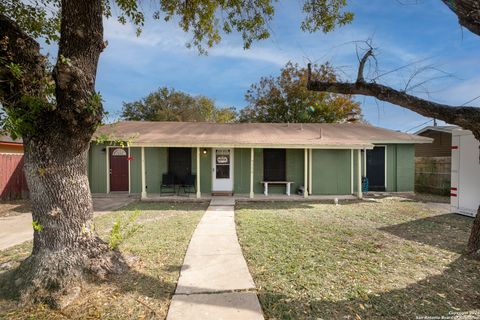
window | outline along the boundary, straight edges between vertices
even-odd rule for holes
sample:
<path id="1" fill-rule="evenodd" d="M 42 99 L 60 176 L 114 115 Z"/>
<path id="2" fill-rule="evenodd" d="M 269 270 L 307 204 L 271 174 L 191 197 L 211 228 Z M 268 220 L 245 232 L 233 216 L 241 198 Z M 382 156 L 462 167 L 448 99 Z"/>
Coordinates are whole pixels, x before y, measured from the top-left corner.
<path id="1" fill-rule="evenodd" d="M 229 179 L 230 177 L 230 150 L 217 149 L 215 157 L 216 161 L 216 179 Z"/>
<path id="2" fill-rule="evenodd" d="M 112 156 L 127 156 L 127 152 L 123 149 L 121 148 L 116 148 L 118 149 L 114 149 L 112 153 Z"/>
<path id="3" fill-rule="evenodd" d="M 264 149 L 264 181 L 286 181 L 286 149 Z"/>

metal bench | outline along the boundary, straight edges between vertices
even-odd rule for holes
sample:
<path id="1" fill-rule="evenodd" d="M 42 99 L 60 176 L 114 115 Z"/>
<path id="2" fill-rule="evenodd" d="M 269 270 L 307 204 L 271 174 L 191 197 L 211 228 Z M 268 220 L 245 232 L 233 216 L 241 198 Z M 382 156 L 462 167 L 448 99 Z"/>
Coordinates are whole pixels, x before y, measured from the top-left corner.
<path id="1" fill-rule="evenodd" d="M 291 192 L 291 184 L 295 183 L 294 182 L 286 181 L 263 181 L 261 182 L 264 186 L 264 195 L 267 196 L 268 196 L 268 192 L 269 184 L 275 185 L 279 185 L 279 184 L 287 186 L 286 187 L 286 195 L 290 196 Z"/>

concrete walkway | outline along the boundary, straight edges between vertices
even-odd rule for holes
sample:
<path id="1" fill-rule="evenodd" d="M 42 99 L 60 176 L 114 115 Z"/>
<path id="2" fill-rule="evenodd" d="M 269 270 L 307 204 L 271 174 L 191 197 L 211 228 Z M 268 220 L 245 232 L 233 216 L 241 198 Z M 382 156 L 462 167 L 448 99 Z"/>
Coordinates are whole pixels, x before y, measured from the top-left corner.
<path id="1" fill-rule="evenodd" d="M 186 253 L 179 280 L 167 316 L 167 320 L 186 319 L 253 319 L 264 319 L 263 314 L 255 290 L 255 285 L 249 271 L 237 238 L 234 217 L 234 198 L 213 198 L 209 207 L 195 230 Z"/>
<path id="2" fill-rule="evenodd" d="M 0 218 L 0 251 L 22 243 L 32 239 L 33 237 L 32 217 L 30 212 L 28 212 L 12 216 Z M 110 198 L 93 198 L 93 204 L 95 216 L 107 213 L 111 211 L 124 206 L 136 200 L 135 198 L 127 197 L 114 197 Z"/>

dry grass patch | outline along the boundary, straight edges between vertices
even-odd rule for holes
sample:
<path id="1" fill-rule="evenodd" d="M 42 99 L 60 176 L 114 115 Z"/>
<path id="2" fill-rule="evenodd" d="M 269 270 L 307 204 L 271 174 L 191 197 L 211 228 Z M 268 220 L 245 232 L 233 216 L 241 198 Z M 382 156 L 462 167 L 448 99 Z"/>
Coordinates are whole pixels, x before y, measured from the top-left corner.
<path id="1" fill-rule="evenodd" d="M 28 309 L 20 309 L 15 307 L 14 302 L 4 299 L 0 299 L 0 318 L 15 319 L 161 319 L 165 318 L 171 298 L 174 292 L 185 252 L 192 234 L 208 204 L 204 203 L 156 203 L 136 202 L 118 210 L 118 212 L 107 214 L 96 218 L 96 226 L 101 236 L 107 241 L 112 227 L 118 217 L 127 217 L 137 210 L 141 211 L 136 222 L 143 225 L 141 229 L 123 242 L 119 247 L 131 266 L 131 270 L 124 274 L 114 277 L 112 281 L 100 283 L 86 283 L 83 289 L 81 298 L 72 305 L 61 311 L 55 311 L 41 305 Z M 31 252 L 31 242 L 0 252 L 0 265 L 9 263 L 9 268 L 13 268 Z"/>
<path id="2" fill-rule="evenodd" d="M 445 316 L 452 312 L 468 311 L 472 313 L 480 311 L 480 262 L 462 255 L 473 219 L 437 211 L 438 207 L 402 198 L 390 197 L 368 202 L 346 202 L 337 206 L 326 203 L 297 203 L 291 202 L 259 203 L 242 203 L 236 207 L 236 220 L 240 242 L 258 289 L 260 301 L 267 318 L 278 319 L 414 319 L 418 316 Z"/>

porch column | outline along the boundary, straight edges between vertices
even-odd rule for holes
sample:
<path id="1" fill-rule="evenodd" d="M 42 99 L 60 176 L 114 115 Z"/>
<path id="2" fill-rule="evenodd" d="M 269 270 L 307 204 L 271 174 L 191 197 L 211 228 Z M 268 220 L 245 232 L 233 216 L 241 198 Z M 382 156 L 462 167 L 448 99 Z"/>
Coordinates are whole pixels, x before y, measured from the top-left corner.
<path id="1" fill-rule="evenodd" d="M 304 149 L 304 198 L 307 198 L 309 194 L 308 185 L 308 149 Z"/>
<path id="2" fill-rule="evenodd" d="M 357 194 L 359 199 L 361 199 L 363 198 L 362 185 L 362 174 L 361 153 L 361 149 L 358 149 L 358 153 L 357 174 L 357 180 L 358 178 L 357 185 L 358 190 L 357 188 L 358 193 Z"/>
<path id="3" fill-rule="evenodd" d="M 196 169 L 197 167 L 196 178 L 196 198 L 201 198 L 201 192 L 200 187 L 201 183 L 200 178 L 201 174 L 200 169 L 200 149 L 201 148 L 197 147 L 196 154 Z"/>
<path id="4" fill-rule="evenodd" d="M 147 198 L 146 185 L 146 181 L 145 162 L 145 152 L 144 147 L 141 147 L 141 182 L 142 186 L 141 197 L 142 199 L 146 199 Z"/>
<path id="5" fill-rule="evenodd" d="M 313 159 L 312 152 L 314 150 L 310 149 L 309 150 L 309 185 L 308 189 L 309 193 L 310 194 L 314 193 L 311 191 L 313 190 L 312 185 L 312 157 Z"/>
<path id="6" fill-rule="evenodd" d="M 254 183 L 254 148 L 251 148 L 250 161 L 250 192 L 249 196 L 250 198 L 254 198 L 254 189 L 253 191 Z"/>

